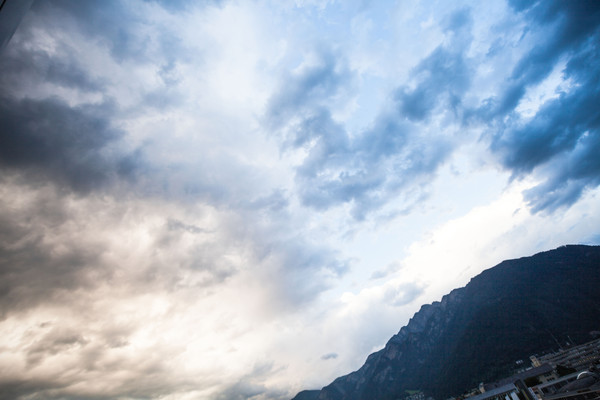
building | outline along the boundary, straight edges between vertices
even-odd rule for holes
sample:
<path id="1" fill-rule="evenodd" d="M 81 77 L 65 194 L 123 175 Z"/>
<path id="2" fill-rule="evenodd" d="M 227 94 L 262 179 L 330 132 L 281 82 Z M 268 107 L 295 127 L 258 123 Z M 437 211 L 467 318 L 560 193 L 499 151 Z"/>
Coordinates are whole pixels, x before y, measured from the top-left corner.
<path id="1" fill-rule="evenodd" d="M 598 373 L 591 371 L 584 371 L 579 373 L 575 380 L 572 381 L 560 388 L 556 393 L 544 396 L 544 400 L 600 400 L 600 376 Z"/>
<path id="2" fill-rule="evenodd" d="M 511 383 L 520 382 L 526 387 L 530 387 L 539 384 L 541 384 L 552 381 L 557 379 L 558 377 L 553 367 L 549 364 L 545 364 L 529 369 L 496 382 L 483 385 L 485 393 L 486 392 Z"/>
<path id="3" fill-rule="evenodd" d="M 590 342 L 580 345 L 561 350 L 557 352 L 544 355 L 540 357 L 534 356 L 530 357 L 533 366 L 535 367 L 547 363 L 551 365 L 555 368 L 559 365 L 580 371 L 588 368 L 596 364 L 600 363 L 600 339 L 597 339 Z"/>

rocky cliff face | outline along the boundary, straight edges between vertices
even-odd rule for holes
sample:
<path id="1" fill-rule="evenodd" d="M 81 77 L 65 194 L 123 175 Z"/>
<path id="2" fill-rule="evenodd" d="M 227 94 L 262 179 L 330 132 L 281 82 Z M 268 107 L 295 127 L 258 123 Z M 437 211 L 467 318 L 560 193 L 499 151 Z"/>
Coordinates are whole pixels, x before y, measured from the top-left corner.
<path id="1" fill-rule="evenodd" d="M 338 378 L 320 391 L 303 392 L 307 399 L 332 400 L 391 400 L 405 397 L 407 390 L 419 390 L 440 399 L 459 394 L 483 381 L 488 382 L 511 372 L 516 360 L 528 358 L 532 354 L 556 348 L 555 338 L 564 342 L 569 337 L 576 341 L 583 342 L 591 339 L 590 331 L 600 331 L 600 246 L 564 246 L 555 250 L 516 260 L 505 261 L 473 278 L 466 287 L 452 291 L 439 302 L 423 306 L 399 332 L 391 338 L 383 349 L 370 355 L 359 370 Z"/>

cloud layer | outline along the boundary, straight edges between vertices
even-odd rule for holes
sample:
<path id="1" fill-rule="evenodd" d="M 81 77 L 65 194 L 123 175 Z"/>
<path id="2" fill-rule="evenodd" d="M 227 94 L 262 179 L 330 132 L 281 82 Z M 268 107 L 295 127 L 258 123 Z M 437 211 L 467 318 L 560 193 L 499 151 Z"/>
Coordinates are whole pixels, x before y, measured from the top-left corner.
<path id="1" fill-rule="evenodd" d="M 432 301 L 494 262 L 574 241 L 597 241 L 599 176 L 600 8 L 591 2 L 512 2 L 493 4 L 347 3 L 203 2 L 180 1 L 92 2 L 55 0 L 34 3 L 0 56 L 0 397 L 9 399 L 154 399 L 286 399 L 302 388 L 322 385 L 354 368 L 404 324 L 422 302 Z"/>

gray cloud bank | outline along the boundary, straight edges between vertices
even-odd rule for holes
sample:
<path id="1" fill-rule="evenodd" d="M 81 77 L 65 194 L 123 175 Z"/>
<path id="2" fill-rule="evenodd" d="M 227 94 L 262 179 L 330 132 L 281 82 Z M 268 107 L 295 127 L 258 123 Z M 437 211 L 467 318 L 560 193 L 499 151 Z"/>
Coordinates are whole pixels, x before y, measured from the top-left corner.
<path id="1" fill-rule="evenodd" d="M 499 99 L 487 99 L 484 107 L 480 109 L 495 128 L 492 132 L 490 150 L 500 156 L 501 164 L 516 177 L 523 177 L 533 172 L 543 180 L 541 184 L 527 191 L 525 195 L 534 211 L 552 211 L 560 207 L 572 205 L 587 188 L 595 188 L 600 182 L 598 152 L 600 112 L 597 106 L 600 94 L 598 57 L 600 34 L 600 8 L 597 3 L 584 1 L 568 3 L 557 1 L 520 4 L 515 4 L 515 8 L 524 14 L 527 21 L 541 31 L 542 40 L 517 62 L 506 82 L 506 89 Z M 567 59 L 562 75 L 571 85 L 568 91 L 559 92 L 557 97 L 546 101 L 529 121 L 514 116 L 516 107 L 528 88 L 540 82 L 548 76 L 560 61 Z"/>

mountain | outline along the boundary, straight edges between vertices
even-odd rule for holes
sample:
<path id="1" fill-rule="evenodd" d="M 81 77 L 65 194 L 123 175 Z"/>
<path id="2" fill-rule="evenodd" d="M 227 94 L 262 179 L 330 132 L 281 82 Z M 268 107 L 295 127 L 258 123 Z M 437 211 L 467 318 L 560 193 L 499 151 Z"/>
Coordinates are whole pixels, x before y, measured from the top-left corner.
<path id="1" fill-rule="evenodd" d="M 320 390 L 300 392 L 293 400 L 390 400 L 406 397 L 408 390 L 418 390 L 437 399 L 458 395 L 481 382 L 490 382 L 513 372 L 516 360 L 526 360 L 531 355 L 557 349 L 571 340 L 579 344 L 590 340 L 600 331 L 600 246 L 569 245 L 528 257 L 505 261 L 473 278 L 464 288 L 456 289 L 437 302 L 423 306 L 398 333 L 391 338 L 383 349 L 368 356 L 366 362 L 359 370 L 338 378 Z"/>

